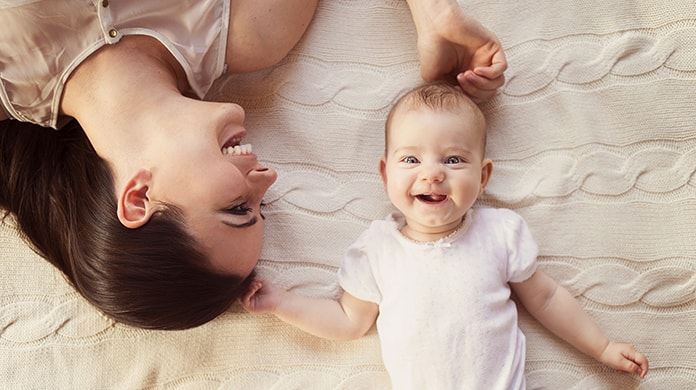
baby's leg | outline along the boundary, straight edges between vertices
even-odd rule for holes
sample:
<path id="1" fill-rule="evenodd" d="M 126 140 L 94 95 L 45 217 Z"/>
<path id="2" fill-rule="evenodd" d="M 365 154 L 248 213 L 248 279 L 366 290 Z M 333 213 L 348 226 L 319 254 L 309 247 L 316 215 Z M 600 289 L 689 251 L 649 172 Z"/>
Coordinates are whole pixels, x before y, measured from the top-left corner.
<path id="1" fill-rule="evenodd" d="M 272 66 L 284 58 L 300 39 L 309 25 L 315 12 L 318 0 L 231 0 L 231 11 L 226 58 L 229 72 L 234 73 L 255 71 Z"/>

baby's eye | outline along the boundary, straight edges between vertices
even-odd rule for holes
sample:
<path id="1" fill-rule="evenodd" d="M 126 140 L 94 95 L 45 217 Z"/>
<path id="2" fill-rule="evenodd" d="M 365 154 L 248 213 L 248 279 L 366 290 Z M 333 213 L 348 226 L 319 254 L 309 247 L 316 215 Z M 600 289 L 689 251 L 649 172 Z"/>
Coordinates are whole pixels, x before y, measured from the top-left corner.
<path id="1" fill-rule="evenodd" d="M 457 156 L 450 156 L 445 159 L 445 164 L 458 164 L 463 162 L 463 159 Z"/>
<path id="2" fill-rule="evenodd" d="M 415 164 L 419 163 L 419 161 L 416 157 L 412 156 L 406 156 L 408 157 L 404 157 L 401 161 L 407 164 Z"/>

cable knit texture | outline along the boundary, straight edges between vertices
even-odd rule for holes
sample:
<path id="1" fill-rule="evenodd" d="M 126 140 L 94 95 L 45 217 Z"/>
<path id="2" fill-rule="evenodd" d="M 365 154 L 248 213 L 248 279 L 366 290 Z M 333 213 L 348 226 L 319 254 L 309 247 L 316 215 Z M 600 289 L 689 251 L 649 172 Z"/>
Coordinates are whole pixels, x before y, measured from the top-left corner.
<path id="1" fill-rule="evenodd" d="M 493 177 L 479 205 L 510 208 L 525 217 L 540 247 L 539 267 L 567 287 L 612 339 L 633 343 L 650 358 L 651 370 L 645 381 L 616 373 L 558 340 L 521 309 L 520 325 L 527 337 L 526 381 L 529 389 L 696 389 L 696 104 L 696 7 L 693 0 L 577 1 L 473 1 L 461 5 L 499 36 L 508 56 L 507 82 L 496 98 L 482 106 L 490 125 L 487 154 L 494 160 Z M 420 81 L 415 32 L 405 0 L 333 0 L 321 2 L 312 26 L 297 48 L 277 66 L 263 72 L 220 78 L 208 98 L 237 102 L 247 109 L 248 138 L 264 163 L 276 168 L 280 176 L 266 196 L 267 240 L 258 269 L 260 274 L 298 293 L 316 296 L 339 296 L 336 274 L 344 250 L 372 220 L 392 212 L 376 167 L 383 150 L 383 122 L 394 99 Z M 0 230 L 0 383 L 2 388 L 219 389 L 389 389 L 375 331 L 354 342 L 333 342 L 312 337 L 267 315 L 251 316 L 238 306 L 203 327 L 181 332 L 144 331 L 116 324 L 96 312 L 48 264 L 25 247 L 8 218 Z"/>

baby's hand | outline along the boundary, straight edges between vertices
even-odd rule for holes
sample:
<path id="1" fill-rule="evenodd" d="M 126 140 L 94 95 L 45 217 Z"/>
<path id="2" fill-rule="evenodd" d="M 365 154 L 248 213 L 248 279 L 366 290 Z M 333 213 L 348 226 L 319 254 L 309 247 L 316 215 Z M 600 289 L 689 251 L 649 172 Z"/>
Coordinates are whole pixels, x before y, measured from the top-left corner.
<path id="1" fill-rule="evenodd" d="M 251 283 L 247 292 L 240 298 L 240 302 L 246 310 L 252 313 L 270 313 L 274 312 L 278 305 L 282 291 L 276 287 L 269 281 L 262 279 L 255 279 Z"/>
<path id="2" fill-rule="evenodd" d="M 601 355 L 600 360 L 602 363 L 619 371 L 635 374 L 642 379 L 644 378 L 648 371 L 648 360 L 644 355 L 635 349 L 632 345 L 621 343 L 610 342 Z"/>

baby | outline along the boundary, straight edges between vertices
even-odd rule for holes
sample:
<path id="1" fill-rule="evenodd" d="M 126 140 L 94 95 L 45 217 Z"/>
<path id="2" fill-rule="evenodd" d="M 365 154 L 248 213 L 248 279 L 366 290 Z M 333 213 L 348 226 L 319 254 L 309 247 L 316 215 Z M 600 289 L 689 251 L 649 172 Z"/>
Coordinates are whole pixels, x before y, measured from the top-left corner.
<path id="1" fill-rule="evenodd" d="M 510 209 L 471 208 L 487 186 L 492 170 L 492 161 L 485 157 L 486 134 L 485 119 L 480 109 L 458 89 L 445 83 L 434 83 L 417 87 L 398 100 L 387 118 L 385 154 L 380 161 L 380 172 L 390 200 L 398 210 L 384 220 L 374 221 L 348 250 L 338 274 L 339 282 L 344 291 L 339 300 L 304 297 L 279 289 L 266 280 L 255 280 L 241 303 L 249 312 L 274 314 L 283 320 L 319 337 L 341 340 L 353 339 L 364 335 L 376 321 L 385 366 L 395 389 L 524 389 L 525 337 L 518 326 L 518 316 L 511 292 L 540 323 L 577 349 L 611 368 L 644 377 L 648 370 L 648 359 L 631 345 L 610 341 L 569 292 L 536 267 L 537 247 L 524 220 Z"/>

